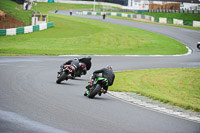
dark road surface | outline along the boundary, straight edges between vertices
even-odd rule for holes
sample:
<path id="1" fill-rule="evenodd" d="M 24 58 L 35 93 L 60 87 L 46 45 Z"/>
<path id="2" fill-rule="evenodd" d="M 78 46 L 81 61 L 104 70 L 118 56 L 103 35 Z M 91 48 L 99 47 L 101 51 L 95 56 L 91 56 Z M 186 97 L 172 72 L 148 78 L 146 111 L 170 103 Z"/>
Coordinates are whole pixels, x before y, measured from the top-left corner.
<path id="1" fill-rule="evenodd" d="M 181 56 L 97 56 L 92 56 L 92 67 L 86 76 L 72 80 L 66 81 L 59 85 L 55 83 L 56 79 L 56 73 L 58 70 L 60 65 L 69 59 L 73 58 L 75 56 L 69 56 L 65 57 L 59 56 L 42 56 L 20 57 L 0 57 L 0 132 L 5 133 L 21 133 L 25 132 L 36 133 L 51 133 L 67 132 L 78 133 L 161 133 L 200 133 L 200 123 L 187 120 L 161 113 L 123 102 L 108 95 L 103 95 L 94 99 L 89 99 L 83 96 L 84 91 L 90 76 L 94 70 L 104 67 L 108 64 L 112 65 L 115 71 L 143 69 L 158 68 L 179 68 L 184 67 L 188 68 L 195 67 L 200 67 L 200 52 L 196 48 L 197 41 L 200 41 L 200 32 L 196 31 L 145 23 L 125 21 L 106 18 L 105 22 L 135 27 L 169 36 L 183 43 L 192 49 L 192 54 Z M 80 16 L 102 21 L 102 17 L 98 16 Z"/>

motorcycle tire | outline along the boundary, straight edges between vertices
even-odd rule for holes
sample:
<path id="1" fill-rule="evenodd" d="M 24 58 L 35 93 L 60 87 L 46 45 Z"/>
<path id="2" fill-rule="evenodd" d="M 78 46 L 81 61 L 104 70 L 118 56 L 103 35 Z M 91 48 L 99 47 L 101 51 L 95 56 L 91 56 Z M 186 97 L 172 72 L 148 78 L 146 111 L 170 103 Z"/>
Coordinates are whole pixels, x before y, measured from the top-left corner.
<path id="1" fill-rule="evenodd" d="M 68 78 L 68 77 L 66 73 L 64 72 L 65 73 L 61 73 L 63 74 L 59 77 L 58 78 L 56 81 L 57 84 L 60 84 L 61 82 L 61 81 L 69 79 Z"/>
<path id="2" fill-rule="evenodd" d="M 97 84 L 95 89 L 87 96 L 90 98 L 94 98 L 101 90 L 101 85 Z"/>
<path id="3" fill-rule="evenodd" d="M 197 48 L 200 49 L 200 44 L 197 44 Z"/>

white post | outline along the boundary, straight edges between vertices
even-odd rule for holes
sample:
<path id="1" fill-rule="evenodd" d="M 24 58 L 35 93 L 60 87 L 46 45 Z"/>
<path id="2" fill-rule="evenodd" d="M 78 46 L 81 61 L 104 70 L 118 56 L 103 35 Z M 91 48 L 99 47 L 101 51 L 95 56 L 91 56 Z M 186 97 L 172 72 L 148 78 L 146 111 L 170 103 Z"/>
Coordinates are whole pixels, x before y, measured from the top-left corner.
<path id="1" fill-rule="evenodd" d="M 95 0 L 94 1 L 94 9 L 93 9 L 95 12 Z"/>

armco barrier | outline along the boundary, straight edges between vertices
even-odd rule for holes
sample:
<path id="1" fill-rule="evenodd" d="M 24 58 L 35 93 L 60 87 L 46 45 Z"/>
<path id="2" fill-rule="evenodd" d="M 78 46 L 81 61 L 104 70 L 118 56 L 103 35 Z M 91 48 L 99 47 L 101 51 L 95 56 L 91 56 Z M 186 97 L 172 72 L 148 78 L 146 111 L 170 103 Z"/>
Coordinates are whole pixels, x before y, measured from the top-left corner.
<path id="1" fill-rule="evenodd" d="M 144 14 L 144 18 L 147 20 L 151 20 L 150 17 L 151 16 L 145 15 Z"/>
<path id="2" fill-rule="evenodd" d="M 142 19 L 141 15 L 142 16 L 143 15 L 137 14 L 136 15 L 136 19 Z"/>
<path id="3" fill-rule="evenodd" d="M 110 12 L 106 12 L 106 15 L 111 15 L 111 13 Z"/>
<path id="4" fill-rule="evenodd" d="M 193 21 L 193 27 L 200 27 L 200 21 Z"/>
<path id="5" fill-rule="evenodd" d="M 33 32 L 33 27 L 31 26 L 25 26 L 24 29 L 24 33 L 28 33 Z"/>
<path id="6" fill-rule="evenodd" d="M 113 16 L 117 16 L 117 13 L 116 12 L 112 12 L 111 15 Z"/>
<path id="7" fill-rule="evenodd" d="M 12 35 L 16 35 L 20 34 L 29 33 L 41 30 L 44 30 L 50 28 L 54 26 L 54 22 L 50 22 L 48 23 L 43 23 L 38 25 L 30 26 L 21 27 L 6 29 L 0 29 L 0 36 Z"/>
<path id="8" fill-rule="evenodd" d="M 154 22 L 159 22 L 159 17 L 154 17 Z"/>
<path id="9" fill-rule="evenodd" d="M 6 34 L 6 29 L 0 29 L 0 36 L 5 36 Z"/>
<path id="10" fill-rule="evenodd" d="M 33 32 L 38 31 L 39 31 L 39 25 L 34 25 L 33 28 Z"/>
<path id="11" fill-rule="evenodd" d="M 128 17 L 128 14 L 122 13 L 122 17 Z"/>
<path id="12" fill-rule="evenodd" d="M 18 27 L 20 28 L 16 28 L 16 34 L 24 34 L 24 27 Z"/>
<path id="13" fill-rule="evenodd" d="M 173 19 L 173 24 L 178 25 L 184 25 L 183 22 L 183 20 L 177 19 Z"/>
<path id="14" fill-rule="evenodd" d="M 155 20 L 154 21 L 155 17 L 151 17 L 151 22 L 154 22 Z"/>
<path id="15" fill-rule="evenodd" d="M 173 24 L 173 19 L 171 18 L 167 18 L 167 23 L 169 24 Z"/>
<path id="16" fill-rule="evenodd" d="M 159 23 L 163 23 L 166 24 L 167 22 L 167 18 L 161 18 L 160 16 L 159 21 Z"/>
<path id="17" fill-rule="evenodd" d="M 54 22 L 51 22 L 47 23 L 47 28 L 50 28 L 54 26 Z"/>
<path id="18" fill-rule="evenodd" d="M 113 12 L 109 13 L 111 12 L 106 12 L 106 15 L 117 16 L 126 17 L 138 19 L 143 20 L 147 20 L 153 22 L 163 23 L 167 24 L 168 22 L 168 24 L 183 25 L 187 25 L 195 27 L 200 27 L 200 21 L 190 21 L 177 19 L 169 18 L 154 17 L 146 15 L 136 14 L 129 14 L 121 13 Z M 94 12 L 82 11 L 84 12 L 77 12 L 77 14 L 82 15 L 102 15 L 102 11 L 101 13 L 97 12 L 96 13 Z"/>
<path id="19" fill-rule="evenodd" d="M 145 19 L 145 15 L 141 15 L 141 18 L 144 19 Z"/>
<path id="20" fill-rule="evenodd" d="M 115 15 L 121 17 L 122 16 L 121 13 L 118 13 Z"/>
<path id="21" fill-rule="evenodd" d="M 135 14 L 133 14 L 133 18 L 137 18 L 137 15 Z"/>
<path id="22" fill-rule="evenodd" d="M 183 23 L 185 25 L 193 26 L 193 21 L 184 20 Z"/>
<path id="23" fill-rule="evenodd" d="M 11 29 L 7 29 L 6 35 L 16 35 L 16 28 L 9 28 Z"/>

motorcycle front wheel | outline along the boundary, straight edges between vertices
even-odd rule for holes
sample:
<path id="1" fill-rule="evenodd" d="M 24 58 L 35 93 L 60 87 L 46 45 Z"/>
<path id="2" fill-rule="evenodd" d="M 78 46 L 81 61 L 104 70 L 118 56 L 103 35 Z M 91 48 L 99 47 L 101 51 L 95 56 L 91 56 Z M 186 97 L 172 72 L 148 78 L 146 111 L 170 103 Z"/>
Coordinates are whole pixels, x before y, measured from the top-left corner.
<path id="1" fill-rule="evenodd" d="M 68 78 L 68 77 L 66 73 L 64 71 L 58 78 L 56 81 L 57 84 L 60 84 L 61 82 L 61 81 L 69 79 Z"/>
<path id="2" fill-rule="evenodd" d="M 97 84 L 95 89 L 91 92 L 90 93 L 88 96 L 90 98 L 94 98 L 101 90 L 101 85 Z"/>
<path id="3" fill-rule="evenodd" d="M 197 44 L 197 48 L 200 49 L 200 44 Z"/>

